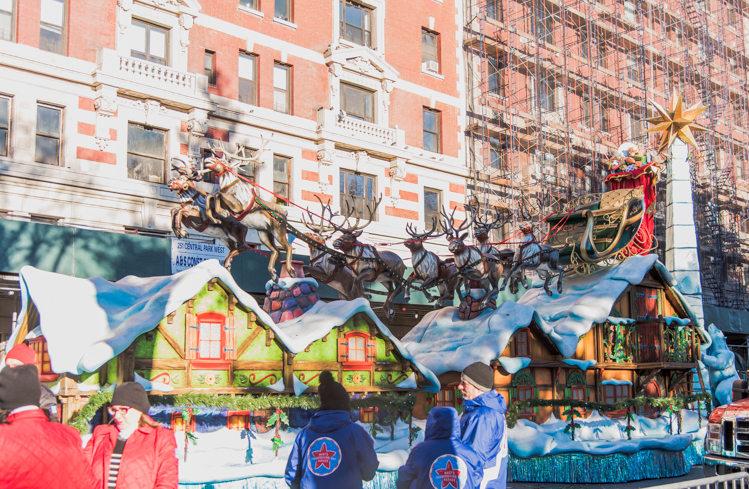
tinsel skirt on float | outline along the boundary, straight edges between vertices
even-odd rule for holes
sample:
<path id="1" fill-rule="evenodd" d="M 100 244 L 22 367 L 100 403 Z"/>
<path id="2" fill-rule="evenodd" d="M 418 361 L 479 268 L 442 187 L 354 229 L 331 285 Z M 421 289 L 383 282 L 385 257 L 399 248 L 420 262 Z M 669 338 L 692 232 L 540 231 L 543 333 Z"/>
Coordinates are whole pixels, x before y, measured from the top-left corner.
<path id="1" fill-rule="evenodd" d="M 688 473 L 694 465 L 701 464 L 703 452 L 701 441 L 695 441 L 683 451 L 646 450 L 633 454 L 592 455 L 583 453 L 568 453 L 523 459 L 510 454 L 508 462 L 508 482 L 583 483 L 620 483 L 648 479 L 655 479 L 682 476 Z"/>

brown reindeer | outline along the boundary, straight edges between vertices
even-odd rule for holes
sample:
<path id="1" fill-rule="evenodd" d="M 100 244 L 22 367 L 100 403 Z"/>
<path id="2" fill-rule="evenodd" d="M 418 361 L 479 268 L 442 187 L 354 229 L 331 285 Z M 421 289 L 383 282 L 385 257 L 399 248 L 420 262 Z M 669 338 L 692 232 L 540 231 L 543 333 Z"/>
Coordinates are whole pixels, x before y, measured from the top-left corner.
<path id="1" fill-rule="evenodd" d="M 238 255 L 248 250 L 250 246 L 246 244 L 247 227 L 230 217 L 220 217 L 218 225 L 206 217 L 206 193 L 195 187 L 195 182 L 202 179 L 200 174 L 182 157 L 175 157 L 179 164 L 172 163 L 173 168 L 179 175 L 170 182 L 170 190 L 176 191 L 180 199 L 181 205 L 171 210 L 172 231 L 179 238 L 184 238 L 188 236 L 184 228 L 188 227 L 206 235 L 219 240 L 229 248 L 230 252 L 224 261 L 223 265 L 227 270 L 231 270 L 231 262 Z"/>
<path id="2" fill-rule="evenodd" d="M 445 301 L 454 299 L 455 291 L 463 281 L 461 276 L 457 275 L 457 271 L 454 263 L 448 263 L 440 259 L 436 254 L 425 249 L 423 245 L 424 240 L 441 236 L 446 233 L 437 233 L 437 222 L 435 218 L 431 231 L 419 234 L 409 223 L 406 227 L 406 231 L 413 238 L 403 243 L 412 252 L 412 265 L 413 271 L 408 278 L 421 282 L 422 292 L 429 303 L 438 300 L 433 308 L 437 309 L 444 306 Z M 436 298 L 428 292 L 427 288 L 440 281 L 445 281 L 437 285 L 440 295 Z M 404 300 L 409 302 L 411 286 L 407 284 Z"/>
<path id="3" fill-rule="evenodd" d="M 321 206 L 320 222 L 316 224 L 313 214 L 307 209 L 309 223 L 303 214 L 302 219 L 304 224 L 310 232 L 304 235 L 321 246 L 310 245 L 310 264 L 302 267 L 305 275 L 312 277 L 320 283 L 328 285 L 337 291 L 341 300 L 351 300 L 358 297 L 354 285 L 355 276 L 352 271 L 348 268 L 343 260 L 335 259 L 324 247 L 326 241 L 337 228 L 333 221 L 335 215 L 330 207 L 330 203 L 324 204 L 320 198 L 316 196 Z M 327 212 L 329 218 L 325 217 Z"/>
<path id="4" fill-rule="evenodd" d="M 381 196 L 373 208 L 366 206 L 370 217 L 365 225 L 360 225 L 360 216 L 357 215 L 354 225 L 349 225 L 349 220 L 356 211 L 347 200 L 346 204 L 347 210 L 345 218 L 346 226 L 339 229 L 342 233 L 334 243 L 334 247 L 351 256 L 368 259 L 378 259 L 374 261 L 359 259 L 351 259 L 347 265 L 355 274 L 354 287 L 358 295 L 371 299 L 371 296 L 364 293 L 363 282 L 380 282 L 388 289 L 388 294 L 383 306 L 388 318 L 392 320 L 395 314 L 393 304 L 394 298 L 404 290 L 401 280 L 406 268 L 402 259 L 395 253 L 386 251 L 379 253 L 374 246 L 362 244 L 357 240 L 363 234 L 363 229 L 371 223 L 382 198 Z M 397 278 L 382 264 L 384 263 L 399 277 Z"/>
<path id="5" fill-rule="evenodd" d="M 257 232 L 260 242 L 271 251 L 268 269 L 273 281 L 277 280 L 275 265 L 279 252 L 275 243 L 279 243 L 286 252 L 286 269 L 290 277 L 295 277 L 292 262 L 292 248 L 287 239 L 286 210 L 276 203 L 263 200 L 256 196 L 254 186 L 238 177 L 233 169 L 249 163 L 255 164 L 268 143 L 264 142 L 253 157 L 244 157 L 244 146 L 239 146 L 234 154 L 228 154 L 221 143 L 217 146 L 211 146 L 210 151 L 214 155 L 205 159 L 207 171 L 213 172 L 219 179 L 220 191 L 215 195 L 206 197 L 207 216 L 215 222 L 219 221 L 215 215 L 230 216 L 249 228 Z M 281 219 L 273 217 L 272 212 Z"/>
<path id="6" fill-rule="evenodd" d="M 495 263 L 487 260 L 474 264 L 483 257 L 492 255 L 484 255 L 474 246 L 466 246 L 464 241 L 468 236 L 468 230 L 473 222 L 474 217 L 467 219 L 456 229 L 454 225 L 455 208 L 449 217 L 444 209 L 440 212 L 444 218 L 443 228 L 447 230 L 447 238 L 449 242 L 449 250 L 454 254 L 457 270 L 463 273 L 465 279 L 477 281 L 485 291 L 480 301 L 482 307 L 486 307 L 490 300 L 499 293 L 498 284 L 501 277 L 501 272 Z M 461 304 L 466 305 L 465 298 L 461 296 Z"/>

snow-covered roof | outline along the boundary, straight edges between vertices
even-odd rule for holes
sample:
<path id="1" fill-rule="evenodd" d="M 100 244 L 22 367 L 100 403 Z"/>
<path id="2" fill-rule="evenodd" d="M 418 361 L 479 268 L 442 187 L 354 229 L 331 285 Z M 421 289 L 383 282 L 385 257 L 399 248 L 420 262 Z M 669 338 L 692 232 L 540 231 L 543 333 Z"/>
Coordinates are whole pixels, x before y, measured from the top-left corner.
<path id="1" fill-rule="evenodd" d="M 356 314 L 363 313 L 391 341 L 398 352 L 418 369 L 432 385 L 426 389 L 435 392 L 440 388 L 437 378 L 413 356 L 377 317 L 366 300 L 318 302 L 301 317 L 277 324 L 262 309 L 254 299 L 237 285 L 232 276 L 217 260 L 207 260 L 190 269 L 170 276 L 143 278 L 128 276 L 116 282 L 110 282 L 100 277 L 85 279 L 24 267 L 20 271 L 22 306 L 20 317 L 25 317 L 31 300 L 38 311 L 41 331 L 47 341 L 52 370 L 57 373 L 69 372 L 75 374 L 94 371 L 127 348 L 138 336 L 155 328 L 162 319 L 178 309 L 184 302 L 196 296 L 209 281 L 217 279 L 232 292 L 240 304 L 254 312 L 259 321 L 271 328 L 279 340 L 293 353 L 300 353 L 311 343 L 324 337 L 334 328 L 342 325 Z M 9 341 L 14 345 L 21 328 L 16 328 Z"/>
<path id="2" fill-rule="evenodd" d="M 590 331 L 594 323 L 601 323 L 607 320 L 616 301 L 629 285 L 639 284 L 657 261 L 657 254 L 643 256 L 634 256 L 615 266 L 587 276 L 565 277 L 563 294 L 555 293 L 550 297 L 540 288 L 531 289 L 516 302 L 503 302 L 495 311 L 488 311 L 471 320 L 458 319 L 456 308 L 445 308 L 428 313 L 403 339 L 403 343 L 417 359 L 438 375 L 452 371 L 460 372 L 471 363 L 478 361 L 487 363 L 500 357 L 515 331 L 535 323 L 566 358 L 572 356 L 576 350 L 580 337 Z"/>

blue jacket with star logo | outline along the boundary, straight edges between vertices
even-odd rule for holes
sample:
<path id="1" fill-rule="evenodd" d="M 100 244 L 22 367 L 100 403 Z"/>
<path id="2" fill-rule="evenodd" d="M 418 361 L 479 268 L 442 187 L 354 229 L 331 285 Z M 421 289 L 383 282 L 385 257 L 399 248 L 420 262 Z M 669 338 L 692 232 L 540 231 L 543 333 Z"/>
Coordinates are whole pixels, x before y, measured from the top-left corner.
<path id="1" fill-rule="evenodd" d="M 293 489 L 327 489 L 331 488 L 350 489 L 361 489 L 364 481 L 373 480 L 379 465 L 374 448 L 374 442 L 370 435 L 363 428 L 352 421 L 349 413 L 345 411 L 321 411 L 314 415 L 307 426 L 298 433 L 287 463 L 285 474 L 285 482 Z"/>
<path id="2" fill-rule="evenodd" d="M 481 458 L 484 472 L 492 474 L 491 470 L 499 465 L 498 475 L 489 482 L 485 489 L 506 489 L 507 441 L 504 437 L 507 429 L 505 418 L 506 406 L 505 398 L 494 390 L 490 390 L 471 400 L 463 399 L 463 414 L 460 420 L 461 440 L 472 448 Z M 496 460 L 500 454 L 504 455 Z"/>
<path id="3" fill-rule="evenodd" d="M 482 460 L 474 450 L 460 440 L 460 425 L 457 411 L 450 407 L 435 407 L 429 413 L 425 433 L 425 440 L 413 448 L 405 465 L 400 468 L 396 485 L 398 489 L 479 489 L 482 479 Z"/>

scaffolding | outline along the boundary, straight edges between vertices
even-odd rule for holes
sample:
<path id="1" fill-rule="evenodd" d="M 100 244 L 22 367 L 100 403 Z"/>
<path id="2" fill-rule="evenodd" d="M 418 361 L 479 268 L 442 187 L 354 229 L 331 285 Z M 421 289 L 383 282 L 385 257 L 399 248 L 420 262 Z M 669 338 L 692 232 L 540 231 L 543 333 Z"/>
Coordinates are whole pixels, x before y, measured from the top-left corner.
<path id="1" fill-rule="evenodd" d="M 603 182 L 608 172 L 608 160 L 623 142 L 634 142 L 654 155 L 659 136 L 645 133 L 647 118 L 654 116 L 651 100 L 668 107 L 672 89 L 684 94 L 688 105 L 701 101 L 707 108 L 700 122 L 710 130 L 697 135 L 700 149 L 691 151 L 691 166 L 704 304 L 745 310 L 749 257 L 742 253 L 742 236 L 747 227 L 747 189 L 744 163 L 749 159 L 748 68 L 745 52 L 744 23 L 749 23 L 749 8 L 744 0 L 649 1 L 637 0 L 466 0 L 464 6 L 464 46 L 468 97 L 466 138 L 472 177 L 469 189 L 480 206 L 509 209 L 519 219 L 519 209 L 534 205 L 537 216 L 582 194 L 607 191 Z M 662 197 L 654 210 L 656 239 L 661 260 L 665 260 L 665 177 L 658 186 Z M 503 229 L 494 237 L 501 241 L 510 229 Z"/>

